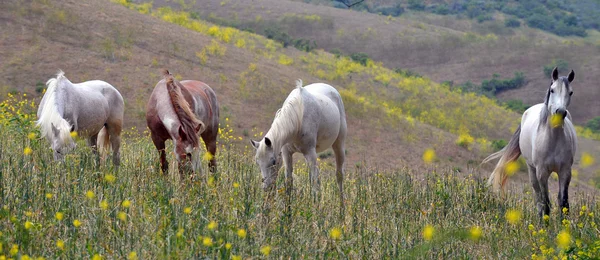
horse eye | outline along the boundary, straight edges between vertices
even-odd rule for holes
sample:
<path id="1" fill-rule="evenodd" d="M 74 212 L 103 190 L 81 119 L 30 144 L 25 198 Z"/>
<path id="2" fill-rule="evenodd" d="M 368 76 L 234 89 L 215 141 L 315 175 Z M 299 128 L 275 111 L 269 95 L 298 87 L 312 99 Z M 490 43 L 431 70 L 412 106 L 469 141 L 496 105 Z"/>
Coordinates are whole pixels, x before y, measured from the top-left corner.
<path id="1" fill-rule="evenodd" d="M 571 96 L 572 96 L 573 92 L 572 91 L 568 94 Z"/>
<path id="2" fill-rule="evenodd" d="M 554 93 L 554 89 L 553 91 L 551 88 L 550 93 Z"/>

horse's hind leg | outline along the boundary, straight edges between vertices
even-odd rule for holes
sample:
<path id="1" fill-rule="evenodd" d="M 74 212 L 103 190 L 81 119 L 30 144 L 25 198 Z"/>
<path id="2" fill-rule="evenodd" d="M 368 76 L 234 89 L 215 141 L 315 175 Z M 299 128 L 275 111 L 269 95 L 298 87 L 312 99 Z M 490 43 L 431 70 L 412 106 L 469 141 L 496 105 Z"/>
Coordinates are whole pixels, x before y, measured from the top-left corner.
<path id="1" fill-rule="evenodd" d="M 96 164 L 97 168 L 100 164 L 100 156 L 98 152 L 97 142 L 98 134 L 94 135 L 92 135 L 88 140 L 88 145 L 91 147 L 92 151 L 93 154 L 96 160 L 97 166 Z"/>
<path id="2" fill-rule="evenodd" d="M 565 168 L 561 170 L 559 174 L 559 184 L 558 203 L 560 207 L 561 213 L 562 215 L 564 209 L 565 207 L 568 211 L 564 213 L 568 213 L 569 208 L 568 195 L 568 187 L 570 183 L 571 179 L 571 167 L 563 167 Z"/>
<path id="3" fill-rule="evenodd" d="M 320 187 L 319 170 L 317 164 L 317 154 L 315 148 L 311 148 L 313 149 L 310 149 L 305 153 L 304 154 L 306 161 L 309 166 L 310 177 L 310 181 L 312 189 L 312 192 L 315 197 L 315 198 L 318 202 L 320 199 Z"/>
<path id="4" fill-rule="evenodd" d="M 110 141 L 113 151 L 113 163 L 117 171 L 120 165 L 120 154 L 121 134 L 122 128 L 121 121 L 112 123 L 110 123 L 106 126 L 108 131 Z"/>
<path id="5" fill-rule="evenodd" d="M 342 217 L 345 211 L 344 201 L 343 188 L 344 169 L 345 155 L 345 149 L 344 138 L 338 138 L 334 143 L 332 147 L 335 155 L 336 163 L 336 180 L 338 185 L 340 200 L 340 211 Z"/>

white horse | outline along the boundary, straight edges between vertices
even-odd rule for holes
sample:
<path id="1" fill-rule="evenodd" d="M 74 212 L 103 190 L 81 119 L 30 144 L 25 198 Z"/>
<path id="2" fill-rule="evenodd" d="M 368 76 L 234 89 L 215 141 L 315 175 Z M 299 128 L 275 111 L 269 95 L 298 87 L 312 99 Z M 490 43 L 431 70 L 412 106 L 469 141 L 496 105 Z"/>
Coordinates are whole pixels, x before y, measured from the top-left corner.
<path id="1" fill-rule="evenodd" d="M 117 168 L 120 163 L 120 136 L 122 128 L 124 109 L 124 102 L 120 93 L 111 85 L 103 81 L 96 80 L 73 84 L 64 76 L 64 72 L 58 71 L 56 78 L 52 78 L 47 81 L 47 89 L 40 103 L 37 113 L 38 119 L 35 124 L 40 128 L 41 135 L 49 141 L 54 152 L 54 160 L 64 160 L 64 154 L 76 146 L 70 132 L 76 132 L 78 136 L 89 138 L 88 142 L 96 155 L 98 147 L 103 152 L 107 152 L 108 147 L 112 146 L 113 152 L 113 163 Z"/>
<path id="2" fill-rule="evenodd" d="M 271 127 L 262 140 L 258 142 L 251 141 L 256 150 L 256 162 L 260 168 L 263 179 L 262 186 L 265 191 L 272 189 L 281 165 L 281 157 L 286 170 L 286 188 L 289 195 L 293 185 L 292 174 L 293 170 L 292 155 L 297 152 L 303 153 L 310 170 L 310 181 L 313 193 L 318 196 L 320 192 L 319 170 L 317 164 L 317 153 L 332 147 L 336 157 L 336 176 L 340 197 L 341 208 L 343 212 L 343 183 L 345 152 L 345 140 L 347 129 L 345 110 L 341 97 L 337 90 L 328 84 L 317 83 L 302 87 L 302 80 L 297 80 L 295 89 L 289 94 L 282 107 L 277 113 Z"/>
<path id="3" fill-rule="evenodd" d="M 521 123 L 506 147 L 499 151 L 489 156 L 483 161 L 484 163 L 499 157 L 501 157 L 489 179 L 488 184 L 493 186 L 494 190 L 499 191 L 503 189 L 507 178 L 505 167 L 508 163 L 515 161 L 522 154 L 526 160 L 531 182 L 536 195 L 536 201 L 540 216 L 548 215 L 550 211 L 550 202 L 548 192 L 548 179 L 552 172 L 556 172 L 559 177 L 559 187 L 558 202 L 561 208 L 569 208 L 568 197 L 568 188 L 571 178 L 571 169 L 576 151 L 576 145 L 577 139 L 575 130 L 571 121 L 571 117 L 567 109 L 573 92 L 570 85 L 575 75 L 572 70 L 567 77 L 559 77 L 556 67 L 552 72 L 552 81 L 546 95 L 545 102 L 533 106 L 524 112 Z"/>

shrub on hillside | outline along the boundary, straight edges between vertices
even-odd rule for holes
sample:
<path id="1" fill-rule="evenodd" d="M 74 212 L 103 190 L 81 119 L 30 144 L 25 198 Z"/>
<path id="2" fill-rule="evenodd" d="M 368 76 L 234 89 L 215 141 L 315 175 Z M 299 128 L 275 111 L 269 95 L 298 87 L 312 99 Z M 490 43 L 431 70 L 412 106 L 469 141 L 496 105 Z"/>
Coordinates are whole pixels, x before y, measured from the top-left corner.
<path id="1" fill-rule="evenodd" d="M 585 126 L 594 132 L 599 133 L 600 133 L 600 116 L 598 116 L 588 121 Z"/>
<path id="2" fill-rule="evenodd" d="M 518 100 L 509 100 L 504 103 L 504 105 L 505 107 L 514 111 L 518 113 L 523 113 L 526 109 L 530 107 L 522 102 L 524 101 Z"/>
<path id="3" fill-rule="evenodd" d="M 408 7 L 409 9 L 421 11 L 425 9 L 425 5 L 423 1 L 421 0 L 408 0 Z"/>
<path id="4" fill-rule="evenodd" d="M 506 140 L 502 139 L 500 139 L 492 141 L 491 146 L 494 151 L 498 151 L 505 147 L 508 143 Z"/>
<path id="5" fill-rule="evenodd" d="M 350 56 L 352 60 L 359 63 L 364 66 L 366 66 L 369 59 L 368 55 L 367 54 L 362 52 L 357 52 L 359 53 L 354 53 Z"/>
<path id="6" fill-rule="evenodd" d="M 543 66 L 543 72 L 545 76 L 549 78 L 552 71 L 555 67 L 557 67 L 559 71 L 565 71 L 567 70 L 569 66 L 567 61 L 560 59 L 553 59 L 551 63 Z"/>
<path id="7" fill-rule="evenodd" d="M 481 87 L 483 91 L 491 93 L 495 95 L 499 92 L 511 89 L 522 87 L 526 82 L 523 72 L 515 72 L 515 76 L 510 79 L 499 79 L 499 75 L 494 74 L 492 80 L 486 80 L 482 81 Z"/>
<path id="8" fill-rule="evenodd" d="M 520 21 L 514 18 L 510 18 L 506 20 L 505 21 L 505 26 L 511 28 L 515 28 L 520 27 L 521 24 Z"/>

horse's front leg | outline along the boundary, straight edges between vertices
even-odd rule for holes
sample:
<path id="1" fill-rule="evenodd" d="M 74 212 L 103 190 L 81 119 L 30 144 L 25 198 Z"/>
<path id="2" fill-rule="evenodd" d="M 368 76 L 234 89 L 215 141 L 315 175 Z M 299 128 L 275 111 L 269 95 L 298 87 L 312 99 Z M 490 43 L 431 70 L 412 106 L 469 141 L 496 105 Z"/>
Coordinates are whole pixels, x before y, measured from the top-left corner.
<path id="1" fill-rule="evenodd" d="M 310 182 L 311 184 L 312 192 L 315 197 L 316 201 L 320 200 L 320 187 L 319 170 L 317 164 L 317 155 L 316 150 L 313 148 L 308 151 L 304 153 L 305 159 L 309 167 Z"/>
<path id="2" fill-rule="evenodd" d="M 285 168 L 286 176 L 286 194 L 291 195 L 293 188 L 293 152 L 289 145 L 286 145 L 282 147 L 282 154 L 283 164 Z"/>
<path id="3" fill-rule="evenodd" d="M 568 194 L 568 189 L 571 179 L 571 166 L 562 168 L 559 174 L 559 184 L 558 203 L 560 207 L 561 212 L 561 216 L 565 207 L 568 210 L 564 213 L 568 213 L 569 209 Z"/>
<path id="4" fill-rule="evenodd" d="M 540 199 L 538 202 L 538 207 L 540 216 L 549 215 L 551 206 L 549 197 L 548 186 L 548 180 L 551 173 L 547 168 L 543 167 L 536 167 L 536 171 L 537 179 L 539 184 L 540 192 Z"/>

